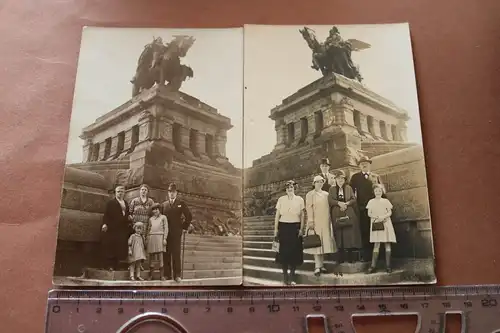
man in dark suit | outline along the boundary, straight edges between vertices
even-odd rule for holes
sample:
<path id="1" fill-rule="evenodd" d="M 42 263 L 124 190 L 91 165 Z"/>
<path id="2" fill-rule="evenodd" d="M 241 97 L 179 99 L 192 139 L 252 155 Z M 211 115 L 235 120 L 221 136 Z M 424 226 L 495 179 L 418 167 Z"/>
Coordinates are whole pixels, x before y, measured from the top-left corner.
<path id="1" fill-rule="evenodd" d="M 330 170 L 330 163 L 328 158 L 322 158 L 320 163 L 320 167 L 321 173 L 317 174 L 321 176 L 322 176 L 325 181 L 322 187 L 322 190 L 328 192 L 331 186 L 335 185 L 335 179 L 334 175 L 330 173 L 329 168 Z"/>
<path id="2" fill-rule="evenodd" d="M 355 192 L 360 216 L 360 225 L 363 248 L 363 252 L 362 257 L 364 261 L 370 261 L 372 245 L 370 242 L 370 219 L 366 207 L 368 201 L 374 198 L 373 185 L 376 184 L 383 184 L 379 176 L 371 171 L 371 165 L 372 161 L 366 157 L 362 157 L 358 162 L 358 166 L 360 167 L 361 171 L 352 175 L 350 182 L 351 186 Z"/>
<path id="3" fill-rule="evenodd" d="M 167 244 L 166 251 L 164 254 L 164 268 L 165 276 L 168 280 L 174 278 L 176 282 L 181 282 L 181 250 L 182 236 L 188 229 L 192 219 L 192 215 L 185 202 L 177 197 L 177 186 L 172 182 L 168 187 L 168 197 L 166 201 L 162 203 L 161 212 L 167 217 L 169 230 L 167 238 Z"/>
<path id="4" fill-rule="evenodd" d="M 128 249 L 127 242 L 132 230 L 129 219 L 129 205 L 124 199 L 125 187 L 120 185 L 115 188 L 115 197 L 107 202 L 103 217 L 101 229 L 102 233 L 101 243 L 103 252 L 104 266 L 111 270 L 118 268 L 119 262 L 127 259 Z"/>

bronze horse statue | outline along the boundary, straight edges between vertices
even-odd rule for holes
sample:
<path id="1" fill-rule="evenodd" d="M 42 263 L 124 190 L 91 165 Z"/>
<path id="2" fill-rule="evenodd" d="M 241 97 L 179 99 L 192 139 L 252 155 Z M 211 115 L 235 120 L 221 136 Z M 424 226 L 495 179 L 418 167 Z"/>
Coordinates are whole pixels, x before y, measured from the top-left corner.
<path id="1" fill-rule="evenodd" d="M 332 73 L 336 73 L 357 81 L 361 82 L 363 78 L 360 74 L 359 69 L 352 61 L 351 52 L 365 49 L 370 47 L 370 45 L 355 39 L 343 40 L 338 30 L 335 26 L 331 28 L 329 34 L 324 43 L 320 43 L 316 38 L 314 31 L 306 27 L 298 29 L 312 51 L 312 64 L 311 68 L 321 71 L 322 75 L 326 76 Z"/>
<path id="2" fill-rule="evenodd" d="M 184 57 L 195 41 L 194 37 L 182 36 L 176 36 L 170 43 L 164 44 L 161 37 L 154 38 L 153 42 L 146 45 L 139 58 L 136 73 L 132 80 L 130 81 L 133 85 L 133 90 L 132 95 L 135 96 L 145 89 L 149 89 L 155 84 L 161 85 L 168 81 L 167 87 L 172 91 L 178 91 L 185 80 L 194 76 L 193 70 L 188 66 L 181 64 L 180 59 Z"/>

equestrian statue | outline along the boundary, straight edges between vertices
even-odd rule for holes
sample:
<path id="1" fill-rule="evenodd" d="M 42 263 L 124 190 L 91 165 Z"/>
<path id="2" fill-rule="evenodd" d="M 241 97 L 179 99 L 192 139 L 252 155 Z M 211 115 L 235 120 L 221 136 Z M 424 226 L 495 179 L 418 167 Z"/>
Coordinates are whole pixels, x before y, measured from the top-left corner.
<path id="1" fill-rule="evenodd" d="M 181 58 L 185 57 L 188 51 L 194 43 L 195 38 L 190 36 L 176 36 L 168 43 L 164 43 L 161 37 L 153 38 L 153 41 L 145 46 L 139 58 L 135 75 L 130 82 L 133 84 L 133 91 L 132 95 L 135 96 L 145 89 L 149 89 L 156 84 L 163 85 L 168 82 L 166 86 L 170 91 L 178 91 L 184 81 L 188 78 L 192 78 L 194 74 L 192 68 L 181 63 Z"/>
<path id="2" fill-rule="evenodd" d="M 299 30 L 305 40 L 313 53 L 312 58 L 313 65 L 310 68 L 321 71 L 322 75 L 326 76 L 332 73 L 336 73 L 360 82 L 363 80 L 358 67 L 352 61 L 351 52 L 366 49 L 370 47 L 370 45 L 355 39 L 344 40 L 340 35 L 338 28 L 334 26 L 330 29 L 329 34 L 324 43 L 320 43 L 316 38 L 314 31 L 312 29 L 305 27 Z"/>

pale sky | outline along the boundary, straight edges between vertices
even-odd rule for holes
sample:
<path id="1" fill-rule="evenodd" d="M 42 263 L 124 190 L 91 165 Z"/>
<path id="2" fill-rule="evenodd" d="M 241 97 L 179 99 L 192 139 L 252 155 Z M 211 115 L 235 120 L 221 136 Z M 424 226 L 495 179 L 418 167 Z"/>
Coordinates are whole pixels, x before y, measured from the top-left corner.
<path id="1" fill-rule="evenodd" d="M 250 167 L 253 160 L 271 152 L 276 142 L 274 123 L 269 117 L 271 109 L 280 104 L 282 100 L 306 85 L 321 77 L 321 72 L 312 69 L 311 51 L 299 31 L 303 26 L 251 26 L 245 26 L 244 56 L 245 60 L 244 131 L 244 167 Z M 358 65 L 365 84 L 368 88 L 407 110 L 411 119 L 408 123 L 408 141 L 421 143 L 421 132 L 415 75 L 408 24 L 390 24 L 386 25 L 343 25 L 337 26 L 343 39 L 356 39 L 370 44 L 371 48 L 352 53 L 353 62 Z M 332 25 L 326 26 L 307 26 L 315 31 L 318 40 L 323 43 Z"/>
<path id="2" fill-rule="evenodd" d="M 82 128 L 92 123 L 99 117 L 128 101 L 132 96 L 132 85 L 130 81 L 135 73 L 138 59 L 145 45 L 153 40 L 153 37 L 161 37 L 166 43 L 175 35 L 186 34 L 196 38 L 195 42 L 181 62 L 193 67 L 194 77 L 184 82 L 181 90 L 218 109 L 219 113 L 230 118 L 234 127 L 227 134 L 226 154 L 235 167 L 242 167 L 242 150 L 243 78 L 243 29 L 161 29 L 139 28 L 99 28 L 93 27 L 84 29 L 77 73 L 73 109 L 71 119 L 67 158 L 67 163 L 75 163 L 82 162 L 82 149 L 83 141 L 79 138 Z"/>

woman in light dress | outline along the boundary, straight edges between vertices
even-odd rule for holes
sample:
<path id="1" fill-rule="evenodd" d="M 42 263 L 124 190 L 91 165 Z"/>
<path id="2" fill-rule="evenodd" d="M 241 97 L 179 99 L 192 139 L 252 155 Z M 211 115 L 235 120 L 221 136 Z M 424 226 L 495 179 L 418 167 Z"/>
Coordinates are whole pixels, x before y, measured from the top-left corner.
<path id="1" fill-rule="evenodd" d="M 295 269 L 303 263 L 302 232 L 305 220 L 304 211 L 305 207 L 303 198 L 299 196 L 295 195 L 295 189 L 298 184 L 293 181 L 287 181 L 285 184 L 286 195 L 280 197 L 277 202 L 276 206 L 275 225 L 274 231 L 275 241 L 279 242 L 279 250 L 276 256 L 276 262 L 282 265 L 284 285 L 296 285 Z"/>
<path id="2" fill-rule="evenodd" d="M 319 276 L 323 273 L 328 273 L 324 266 L 324 254 L 335 253 L 337 252 L 337 246 L 334 238 L 331 221 L 330 220 L 330 208 L 328 199 L 329 193 L 323 190 L 322 187 L 325 181 L 323 177 L 318 175 L 314 177 L 313 181 L 314 189 L 310 191 L 306 195 L 307 227 L 307 234 L 311 234 L 314 232 L 321 238 L 321 246 L 317 248 L 305 249 L 304 253 L 310 254 L 314 255 L 315 264 L 315 268 L 314 272 L 315 276 Z"/>
<path id="3" fill-rule="evenodd" d="M 152 212 L 152 216 L 150 217 L 148 227 L 146 233 L 146 245 L 147 253 L 149 257 L 150 274 L 148 278 L 152 281 L 155 261 L 159 263 L 160 280 L 164 281 L 164 268 L 163 255 L 166 250 L 168 231 L 168 221 L 165 215 L 160 214 L 161 205 L 159 203 L 155 203 L 151 208 Z"/>
<path id="4" fill-rule="evenodd" d="M 390 263 L 391 257 L 391 243 L 396 243 L 396 237 L 391 218 L 393 205 L 391 203 L 388 199 L 381 197 L 384 193 L 384 187 L 379 184 L 375 184 L 373 187 L 375 197 L 369 201 L 366 207 L 368 211 L 368 215 L 371 219 L 370 232 L 370 242 L 374 244 L 371 267 L 369 269 L 367 273 L 369 274 L 375 271 L 380 249 L 380 244 L 384 243 L 385 247 L 386 265 L 386 269 L 388 273 L 392 272 Z M 374 223 L 383 223 L 383 228 L 374 228 Z"/>

